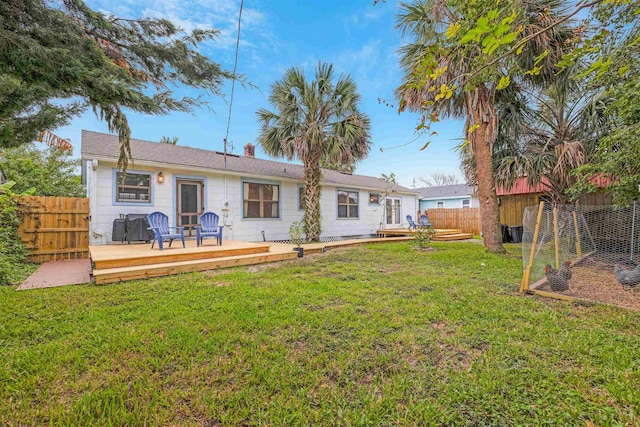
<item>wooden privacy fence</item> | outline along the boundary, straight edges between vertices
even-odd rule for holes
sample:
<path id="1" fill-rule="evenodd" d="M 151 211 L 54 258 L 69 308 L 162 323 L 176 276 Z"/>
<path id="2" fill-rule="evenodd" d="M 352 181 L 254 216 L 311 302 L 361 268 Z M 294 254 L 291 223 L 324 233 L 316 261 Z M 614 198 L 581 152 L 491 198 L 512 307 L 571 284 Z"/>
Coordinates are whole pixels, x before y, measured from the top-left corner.
<path id="1" fill-rule="evenodd" d="M 439 209 L 430 209 L 423 211 L 427 214 L 429 221 L 433 223 L 435 228 L 442 229 L 459 229 L 464 233 L 480 234 L 480 217 L 479 208 L 453 208 L 445 209 L 441 208 Z"/>
<path id="2" fill-rule="evenodd" d="M 89 241 L 89 202 L 88 198 L 20 196 L 16 199 L 22 215 L 19 231 L 22 240 L 29 252 L 32 262 L 41 262 L 84 258 L 88 257 Z"/>
<path id="3" fill-rule="evenodd" d="M 524 211 L 526 207 L 539 205 L 544 193 L 526 193 L 528 194 L 506 195 L 499 196 L 500 206 L 500 222 L 509 226 L 522 226 Z M 612 195 L 601 190 L 597 192 L 583 195 L 579 198 L 579 204 L 583 206 L 608 206 L 612 204 Z"/>

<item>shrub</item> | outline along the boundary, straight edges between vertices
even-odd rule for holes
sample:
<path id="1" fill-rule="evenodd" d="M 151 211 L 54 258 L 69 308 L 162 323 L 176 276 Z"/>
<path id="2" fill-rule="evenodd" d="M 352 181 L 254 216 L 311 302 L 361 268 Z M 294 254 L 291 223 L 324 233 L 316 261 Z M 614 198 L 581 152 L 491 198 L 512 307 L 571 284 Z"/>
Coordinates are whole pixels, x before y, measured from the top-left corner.
<path id="1" fill-rule="evenodd" d="M 303 241 L 303 233 L 304 235 L 303 228 L 304 228 L 302 223 L 297 221 L 296 221 L 291 224 L 289 232 L 290 240 L 291 238 L 292 243 L 296 244 L 297 247 L 301 247 L 300 246 Z"/>
<path id="2" fill-rule="evenodd" d="M 27 260 L 27 251 L 20 239 L 18 228 L 20 222 L 19 211 L 16 199 L 13 193 L 4 189 L 0 189 L 0 285 L 9 285 L 21 279 L 25 261 Z"/>
<path id="3" fill-rule="evenodd" d="M 413 245 L 418 249 L 423 249 L 428 248 L 430 244 L 435 233 L 434 227 L 420 227 L 415 230 L 414 234 Z"/>

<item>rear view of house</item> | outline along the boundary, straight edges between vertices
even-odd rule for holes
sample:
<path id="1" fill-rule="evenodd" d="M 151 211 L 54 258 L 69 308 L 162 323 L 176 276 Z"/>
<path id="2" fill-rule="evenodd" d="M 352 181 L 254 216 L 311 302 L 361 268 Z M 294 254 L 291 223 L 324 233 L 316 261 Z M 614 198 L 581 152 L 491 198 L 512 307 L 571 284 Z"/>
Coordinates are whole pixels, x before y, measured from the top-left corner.
<path id="1" fill-rule="evenodd" d="M 134 161 L 129 167 L 123 181 L 122 173 L 117 169 L 119 145 L 117 136 L 82 130 L 82 150 L 83 172 L 91 207 L 91 245 L 113 242 L 114 221 L 128 214 L 147 214 L 157 210 L 166 213 L 174 226 L 184 226 L 186 235 L 194 236 L 199 216 L 203 211 L 212 211 L 220 214 L 225 239 L 249 241 L 287 240 L 291 223 L 302 220 L 303 168 L 299 165 L 255 158 L 254 145 L 246 144 L 243 156 L 176 145 L 131 139 L 131 150 Z M 322 238 L 372 235 L 382 228 L 400 228 L 404 217 L 418 209 L 416 192 L 395 184 L 389 187 L 381 180 L 375 177 L 343 173 L 331 170 L 323 170 L 321 206 L 322 214 Z"/>

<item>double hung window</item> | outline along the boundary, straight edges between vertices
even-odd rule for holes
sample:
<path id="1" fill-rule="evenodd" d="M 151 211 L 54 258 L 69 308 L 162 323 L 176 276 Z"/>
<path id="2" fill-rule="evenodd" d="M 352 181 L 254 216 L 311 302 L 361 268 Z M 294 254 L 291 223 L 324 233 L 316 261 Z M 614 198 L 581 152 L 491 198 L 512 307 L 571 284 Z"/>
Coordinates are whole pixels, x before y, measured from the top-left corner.
<path id="1" fill-rule="evenodd" d="M 280 205 L 279 200 L 279 185 L 247 182 L 243 182 L 243 199 L 244 203 L 243 218 L 280 218 L 279 209 Z"/>

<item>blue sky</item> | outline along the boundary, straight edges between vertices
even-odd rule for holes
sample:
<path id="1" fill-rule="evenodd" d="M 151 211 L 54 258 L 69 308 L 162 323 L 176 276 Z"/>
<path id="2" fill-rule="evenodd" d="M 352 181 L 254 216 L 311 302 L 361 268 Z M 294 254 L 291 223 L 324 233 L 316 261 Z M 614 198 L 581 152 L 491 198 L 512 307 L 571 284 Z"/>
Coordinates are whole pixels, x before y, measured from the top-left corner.
<path id="1" fill-rule="evenodd" d="M 257 89 L 246 88 L 236 85 L 229 135 L 235 153 L 242 154 L 246 142 L 257 144 L 259 129 L 255 113 L 261 107 L 270 108 L 267 100 L 271 84 L 282 77 L 286 68 L 293 66 L 302 67 L 310 79 L 318 61 L 333 63 L 336 74 L 347 73 L 352 75 L 362 96 L 361 110 L 371 117 L 373 148 L 369 157 L 357 166 L 356 173 L 375 176 L 395 173 L 401 185 L 411 187 L 414 179 L 437 171 L 462 176 L 454 148 L 462 134 L 462 122 L 446 121 L 436 124 L 433 129 L 438 132 L 426 150 L 419 151 L 426 140 L 424 136 L 411 144 L 396 148 L 416 139 L 415 129 L 420 117 L 411 113 L 398 114 L 396 109 L 379 103 L 378 98 L 389 99 L 394 106 L 393 91 L 401 83 L 396 51 L 402 43 L 399 32 L 394 29 L 397 2 L 391 0 L 374 6 L 371 0 L 344 1 L 340 0 L 276 0 L 268 1 L 246 0 L 244 4 L 238 69 Z M 239 0 L 157 0 L 153 1 L 123 0 L 117 3 L 110 0 L 87 0 L 87 5 L 106 13 L 131 18 L 147 16 L 168 18 L 186 30 L 202 27 L 221 30 L 219 38 L 202 46 L 201 51 L 230 71 L 233 67 Z M 196 110 L 193 114 L 176 113 L 168 116 L 146 116 L 129 112 L 128 117 L 133 137 L 157 142 L 162 136 L 179 137 L 179 145 L 221 151 L 226 130 L 231 83 L 224 87 L 225 98 L 209 97 L 210 107 Z M 60 137 L 70 138 L 79 156 L 81 129 L 107 132 L 106 125 L 89 112 L 56 132 Z M 268 158 L 258 145 L 256 157 Z M 181 89 L 177 93 L 195 93 Z"/>

